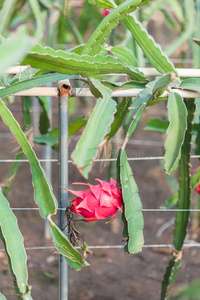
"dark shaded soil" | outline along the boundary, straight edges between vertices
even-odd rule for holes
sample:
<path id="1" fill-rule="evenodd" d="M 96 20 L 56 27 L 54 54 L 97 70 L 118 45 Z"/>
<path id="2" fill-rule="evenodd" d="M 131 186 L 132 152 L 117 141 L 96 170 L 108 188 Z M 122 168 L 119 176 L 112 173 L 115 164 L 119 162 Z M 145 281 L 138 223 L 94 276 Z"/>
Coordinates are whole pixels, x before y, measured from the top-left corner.
<path id="1" fill-rule="evenodd" d="M 171 257 L 167 248 L 163 249 L 146 247 L 142 252 L 135 255 L 126 256 L 121 249 L 93 249 L 94 254 L 87 259 L 91 265 L 77 272 L 69 268 L 69 300 L 88 300 L 92 299 L 99 300 L 114 300 L 129 299 L 140 300 L 159 299 L 164 272 Z M 58 299 L 58 263 L 59 257 L 53 248 L 46 250 L 27 250 L 28 259 L 29 283 L 32 287 L 32 294 L 34 299 L 53 300 Z M 153 161 L 137 161 L 131 162 L 135 178 L 138 184 L 144 208 L 158 208 L 172 194 L 167 183 L 159 160 Z M 163 135 L 143 131 L 147 116 L 156 117 L 165 113 L 165 104 L 150 109 L 145 114 L 141 123 L 127 149 L 128 157 L 151 156 L 163 156 L 163 147 L 156 146 L 158 141 L 162 143 Z M 115 245 L 122 245 L 122 225 L 120 213 L 117 218 L 112 224 L 106 224 L 102 221 L 92 224 L 79 223 L 78 227 L 84 237 L 87 244 L 92 246 Z M 38 211 L 15 211 L 25 242 L 26 247 L 52 246 L 52 242 L 44 239 L 44 221 L 40 216 Z M 176 215 L 172 212 L 144 212 L 145 227 L 144 231 L 145 245 L 160 244 L 171 244 L 173 240 L 173 226 L 169 227 L 159 238 L 155 236 L 160 227 Z M 19 172 L 13 184 L 13 188 L 8 197 L 11 207 L 36 207 L 33 198 L 33 191 L 28 163 L 23 163 L 20 167 Z M 182 265 L 173 291 L 190 282 L 200 276 L 200 248 L 195 248 L 184 249 Z M 9 274 L 7 259 L 4 252 L 0 250 L 0 291 L 10 300 L 16 299 L 12 285 L 12 280 Z M 0 145 L 1 149 L 0 154 L 0 159 L 13 158 L 16 145 L 11 138 L 1 136 Z M 108 181 L 110 170 L 107 166 L 101 174 L 100 165 L 96 163 L 89 180 L 93 184 L 96 177 Z M 69 164 L 69 188 L 74 181 L 84 181 L 74 165 Z M 57 197 L 58 191 L 58 165 L 53 162 L 53 186 Z M 0 163 L 0 183 L 6 178 L 10 164 Z M 10 107 L 21 124 L 22 117 L 19 102 Z M 199 241 L 198 232 L 191 230 L 191 223 L 187 239 Z M 42 158 L 42 146 L 34 145 L 38 157 Z M 9 132 L 4 124 L 0 120 L 0 134 Z M 152 141 L 152 145 L 135 145 L 138 140 L 148 141 Z M 54 104 L 54 123 L 57 124 L 57 109 Z M 74 146 L 74 142 L 70 142 L 70 152 Z M 115 145 L 115 149 L 119 149 L 119 140 Z M 52 157 L 56 158 L 58 153 L 52 152 Z M 194 165 L 198 162 L 193 161 Z M 0 248 L 3 248 L 2 242 Z"/>

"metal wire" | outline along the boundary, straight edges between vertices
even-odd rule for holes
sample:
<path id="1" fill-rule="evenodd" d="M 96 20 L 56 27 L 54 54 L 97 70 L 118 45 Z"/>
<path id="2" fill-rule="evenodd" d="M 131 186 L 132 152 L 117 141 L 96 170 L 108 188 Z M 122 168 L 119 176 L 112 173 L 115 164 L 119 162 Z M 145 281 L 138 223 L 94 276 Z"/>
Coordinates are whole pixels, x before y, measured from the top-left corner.
<path id="1" fill-rule="evenodd" d="M 164 158 L 164 156 L 156 156 L 154 157 L 140 157 L 128 158 L 128 161 L 132 161 L 147 160 L 163 160 Z M 30 162 L 26 159 L 22 160 L 10 159 L 0 159 L 0 163 L 4 163 L 21 162 Z M 109 159 L 96 159 L 93 161 L 98 162 L 108 162 L 117 161 L 117 158 L 111 158 Z M 48 159 L 50 160 L 44 159 L 39 159 L 40 162 L 44 162 L 48 161 L 55 162 L 59 162 L 59 160 L 57 159 Z M 192 155 L 189 157 L 194 158 L 200 158 L 200 155 Z M 68 160 L 68 163 L 72 163 L 72 160 Z"/>
<path id="2" fill-rule="evenodd" d="M 27 91 L 23 91 L 15 95 L 32 95 L 39 96 L 37 95 L 50 96 L 58 97 L 58 89 L 56 88 L 43 87 L 39 88 L 34 88 Z M 155 209 L 148 208 L 146 209 L 142 209 L 143 212 L 175 212 L 182 211 L 199 212 L 200 209 L 169 209 L 161 208 Z M 189 73 L 193 72 L 192 76 L 196 77 L 200 77 L 200 70 L 178 69 L 179 76 L 188 77 L 192 74 Z M 133 96 L 137 96 L 139 90 L 135 89 L 130 90 L 122 90 L 113 92 L 113 96 L 118 96 L 118 97 L 126 95 Z M 127 159 L 130 161 L 162 160 L 165 158 L 162 156 L 157 156 L 155 157 L 131 157 Z M 101 246 L 87 246 L 91 249 L 120 249 L 124 247 L 123 245 L 105 245 Z M 150 244 L 148 245 L 144 245 L 143 248 L 170 248 L 174 249 L 174 246 L 170 244 Z M 200 97 L 200 93 L 185 91 L 177 90 L 178 93 L 187 98 L 192 97 Z M 56 249 L 56 246 L 42 246 L 38 247 L 26 247 L 25 250 L 29 251 Z M 75 89 L 75 96 L 83 96 L 87 95 L 92 96 L 88 89 Z M 20 160 L 12 159 L 0 159 L 0 163 L 26 162 L 30 162 L 26 159 Z M 144 68 L 145 75 L 155 76 L 160 75 L 156 70 Z M 14 211 L 38 211 L 40 208 L 10 208 Z M 189 243 L 183 245 L 184 248 L 195 247 L 200 248 L 200 243 Z M 118 158 L 113 158 L 109 159 L 96 159 L 95 162 L 107 162 L 116 161 Z M 59 162 L 59 159 L 40 159 L 39 162 Z M 191 158 L 200 158 L 200 155 L 192 155 Z M 18 70 L 10 70 L 11 74 L 14 71 L 15 74 Z M 66 209 L 64 208 L 58 208 L 60 212 Z M 65 161 L 69 163 L 73 163 L 70 159 Z M 168 92 L 163 95 L 168 97 Z M 0 249 L 0 251 L 5 251 L 5 249 Z M 19 71 L 22 72 L 21 66 Z"/>
<path id="3" fill-rule="evenodd" d="M 124 245 L 105 245 L 101 246 L 88 246 L 89 249 L 120 249 L 124 247 Z M 143 248 L 170 248 L 174 249 L 174 246 L 171 244 L 150 244 L 148 245 L 143 245 Z M 43 250 L 56 249 L 56 247 L 54 246 L 41 246 L 39 247 L 25 247 L 26 252 L 27 251 L 36 250 Z M 200 248 L 200 243 L 189 243 L 187 244 L 183 244 L 183 247 L 186 248 L 195 247 Z M 5 252 L 5 249 L 0 249 L 1 252 Z M 80 249 L 80 247 L 75 247 L 76 249 Z"/>
<path id="4" fill-rule="evenodd" d="M 137 97 L 139 94 L 143 89 L 133 88 L 129 89 L 119 89 L 115 91 L 112 92 L 112 97 Z M 89 88 L 76 88 L 72 89 L 72 96 L 75 97 L 94 97 Z M 182 96 L 184 98 L 200 98 L 200 94 L 199 92 L 176 89 L 173 89 L 173 92 L 175 92 Z M 167 98 L 169 96 L 170 92 L 166 91 L 159 97 Z"/>
<path id="5" fill-rule="evenodd" d="M 18 159 L 20 160 L 12 159 L 0 159 L 0 163 L 5 163 L 3 162 L 7 163 L 20 162 L 29 162 L 29 160 L 27 159 L 20 159 L 22 160 Z M 56 159 L 39 159 L 40 162 L 57 162 L 60 160 Z"/>
<path id="6" fill-rule="evenodd" d="M 56 97 L 58 96 L 57 89 L 58 88 L 50 87 L 52 88 L 46 87 L 37 87 L 33 88 L 15 93 L 11 94 L 17 96 L 39 96 Z M 112 96 L 115 97 L 137 97 L 138 95 L 142 90 L 143 89 L 138 89 L 135 88 L 131 89 L 121 89 L 112 92 Z M 92 93 L 90 92 L 89 88 L 74 88 L 76 89 L 72 89 L 73 93 L 73 97 L 94 97 Z M 200 94 L 199 92 L 176 89 L 173 89 L 173 91 L 179 94 L 184 98 L 200 98 Z M 168 97 L 170 92 L 166 91 L 159 97 Z M 3 88 L 1 87 L 0 87 L 1 90 Z"/>
<path id="7" fill-rule="evenodd" d="M 168 212 L 173 211 L 171 212 L 184 211 L 182 212 L 186 211 L 189 211 L 194 212 L 194 211 L 198 212 L 199 211 L 200 213 L 200 209 L 169 209 L 161 208 L 159 209 L 142 209 L 142 211 L 149 212 L 154 212 L 152 211 L 159 212 Z"/>
<path id="8" fill-rule="evenodd" d="M 148 209 L 141 209 L 143 210 L 142 211 L 147 212 L 169 212 L 173 211 L 171 212 L 184 211 L 182 212 L 186 211 L 195 212 L 200 212 L 200 209 L 170 209 L 160 208 L 156 209 L 152 208 L 153 209 L 149 208 L 150 209 L 146 208 Z M 16 211 L 37 210 L 39 210 L 39 208 L 11 208 L 11 210 Z M 64 211 L 67 209 L 65 208 L 58 208 L 59 211 Z M 142 210 L 138 210 L 139 211 L 141 211 Z"/>
<path id="9" fill-rule="evenodd" d="M 93 249 L 111 249 L 122 248 L 125 246 L 123 245 L 106 245 L 102 246 L 88 246 L 88 248 Z M 150 245 L 143 245 L 143 248 L 164 248 L 168 247 L 173 248 L 175 247 L 171 244 L 154 244 Z M 190 243 L 188 244 L 184 244 L 183 247 L 200 247 L 200 243 Z M 77 247 L 75 248 L 79 249 L 81 248 Z"/>

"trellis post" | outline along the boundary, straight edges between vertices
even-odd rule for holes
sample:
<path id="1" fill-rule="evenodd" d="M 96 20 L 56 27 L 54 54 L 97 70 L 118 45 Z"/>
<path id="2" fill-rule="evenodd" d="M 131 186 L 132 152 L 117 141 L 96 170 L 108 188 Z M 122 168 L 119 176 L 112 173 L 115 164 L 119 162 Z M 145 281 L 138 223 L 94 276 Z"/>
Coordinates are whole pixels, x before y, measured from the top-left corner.
<path id="1" fill-rule="evenodd" d="M 59 207 L 61 208 L 59 211 L 59 226 L 63 231 L 65 230 L 64 215 L 65 212 L 61 209 L 68 207 L 68 192 L 60 187 L 68 188 L 68 102 L 69 90 L 71 89 L 70 84 L 68 80 L 64 80 L 59 82 L 59 89 L 60 93 L 59 97 Z M 68 300 L 68 265 L 66 261 L 62 255 L 60 255 L 59 282 L 59 300 Z"/>

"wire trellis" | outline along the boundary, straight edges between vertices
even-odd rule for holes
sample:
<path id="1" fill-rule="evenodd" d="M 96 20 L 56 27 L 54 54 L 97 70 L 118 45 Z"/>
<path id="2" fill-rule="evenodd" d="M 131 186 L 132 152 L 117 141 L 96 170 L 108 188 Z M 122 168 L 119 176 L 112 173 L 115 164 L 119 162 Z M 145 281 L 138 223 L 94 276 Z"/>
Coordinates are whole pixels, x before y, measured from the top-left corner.
<path id="1" fill-rule="evenodd" d="M 163 160 L 164 158 L 164 156 L 153 156 L 151 157 L 138 157 L 128 158 L 128 161 L 134 161 L 151 160 Z M 0 159 L 0 163 L 4 163 L 21 162 L 29 162 L 28 160 L 24 159 L 20 160 L 12 159 Z M 112 162 L 117 161 L 117 158 L 112 158 L 108 159 L 94 159 L 94 162 Z M 57 159 L 39 159 L 40 162 L 59 162 L 59 160 Z M 200 155 L 192 155 L 189 157 L 194 158 L 200 158 Z M 72 160 L 68 160 L 68 163 L 73 163 Z"/>
<path id="2" fill-rule="evenodd" d="M 58 99 L 59 93 L 57 88 L 49 87 L 39 87 L 17 93 L 16 95 L 22 95 L 41 96 L 39 95 L 50 97 L 54 96 Z M 180 211 L 200 212 L 200 209 L 177 209 L 169 208 L 171 209 L 161 208 L 143 208 L 142 211 L 145 212 L 176 212 Z M 190 69 L 178 69 L 179 75 L 183 77 L 200 77 L 200 70 Z M 129 157 L 128 160 L 131 161 L 145 161 L 162 160 L 165 158 L 162 156 L 143 156 L 139 157 Z M 131 97 L 137 96 L 139 90 L 135 89 L 130 90 L 126 90 L 116 91 L 112 94 L 116 97 L 120 97 L 129 95 Z M 120 249 L 124 247 L 124 245 L 96 245 L 92 246 L 87 246 L 91 249 Z M 142 246 L 144 249 L 155 248 L 174 248 L 172 244 L 147 244 Z M 92 96 L 89 89 L 73 89 L 74 96 Z M 189 91 L 184 91 L 176 90 L 184 97 L 191 98 L 196 97 L 200 97 L 200 93 L 193 92 Z M 39 246 L 37 247 L 26 247 L 25 249 L 28 251 L 44 250 L 55 249 L 55 246 Z M 39 211 L 39 208 L 33 207 L 13 207 L 12 210 L 15 211 Z M 25 163 L 29 161 L 26 159 L 19 160 L 13 159 L 0 159 L 0 163 L 7 163 L 20 162 Z M 63 162 L 61 157 L 59 157 L 59 159 L 39 159 L 40 163 L 41 162 L 59 163 L 61 166 Z M 153 69 L 146 68 L 141 70 L 147 75 L 154 76 L 160 75 Z M 192 241 L 192 242 L 183 244 L 183 248 L 188 248 L 193 247 L 200 248 L 200 243 Z M 64 268 L 60 274 L 61 285 L 63 285 L 63 277 L 65 281 L 67 277 L 67 270 L 65 264 Z M 98 162 L 113 162 L 117 160 L 117 158 L 112 158 L 106 159 L 100 158 L 93 161 Z M 21 72 L 23 67 L 15 67 L 8 70 L 8 73 L 12 73 Z M 68 292 L 66 287 L 63 295 L 58 296 L 60 300 L 68 300 Z M 64 208 L 61 201 L 59 209 L 58 210 L 61 217 L 66 208 Z M 200 155 L 191 155 L 191 158 L 200 158 Z M 66 160 L 66 164 L 71 163 L 73 161 L 67 158 Z M 62 112 L 62 108 L 60 105 L 60 115 Z M 169 93 L 165 93 L 164 96 L 167 97 Z M 65 155 L 67 155 L 68 151 L 64 151 Z M 68 180 L 67 178 L 64 183 L 67 184 Z M 65 112 L 65 116 L 67 116 L 67 109 Z M 157 144 L 161 147 L 161 142 Z M 65 102 L 65 107 L 66 109 L 67 102 Z M 62 229 L 62 220 L 60 226 Z M 4 249 L 0 249 L 0 251 L 4 251 Z M 6 133 L 3 134 L 6 136 Z M 139 142 L 142 144 L 142 141 Z"/>
<path id="3" fill-rule="evenodd" d="M 102 245 L 91 246 L 87 245 L 88 248 L 91 249 L 120 249 L 124 248 L 124 245 Z M 145 245 L 144 243 L 143 247 L 144 249 L 147 248 L 169 248 L 173 249 L 175 247 L 171 244 L 153 244 Z M 26 252 L 27 251 L 44 250 L 51 250 L 51 249 L 55 250 L 57 248 L 54 246 L 40 246 L 36 247 L 25 247 Z M 193 247 L 200 248 L 200 243 L 190 243 L 186 244 L 183 244 L 183 246 L 184 248 L 188 248 Z M 4 252 L 6 250 L 4 249 L 0 249 L 0 251 Z M 82 249 L 79 247 L 74 247 L 77 249 Z"/>
<path id="4" fill-rule="evenodd" d="M 142 209 L 142 211 L 147 212 L 170 212 L 185 211 L 196 212 L 200 212 L 200 209 L 172 209 L 160 208 L 156 208 L 158 209 L 152 208 L 153 209 L 149 208 L 150 209 L 146 208 L 148 209 Z M 14 211 L 19 211 L 34 210 L 38 210 L 39 212 L 39 208 L 10 208 Z M 65 208 L 58 208 L 58 211 L 64 211 L 67 209 Z M 135 211 L 137 211 L 136 209 Z M 139 211 L 141 211 L 140 209 Z"/>

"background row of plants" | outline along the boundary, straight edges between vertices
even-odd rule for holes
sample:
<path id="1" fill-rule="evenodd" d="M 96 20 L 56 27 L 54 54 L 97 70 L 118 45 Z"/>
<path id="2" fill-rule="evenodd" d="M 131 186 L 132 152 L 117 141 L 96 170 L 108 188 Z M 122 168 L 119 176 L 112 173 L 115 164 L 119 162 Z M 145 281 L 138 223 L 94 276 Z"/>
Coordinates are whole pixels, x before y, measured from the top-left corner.
<path id="1" fill-rule="evenodd" d="M 50 184 L 28 140 L 31 123 L 30 116 L 31 102 L 29 97 L 22 97 L 24 117 L 22 130 L 8 107 L 14 99 L 11 94 L 30 88 L 64 79 L 74 79 L 77 85 L 82 86 L 82 78 L 84 77 L 92 93 L 98 100 L 89 119 L 83 118 L 73 119 L 70 125 L 71 134 L 84 127 L 83 133 L 71 157 L 83 176 L 87 179 L 100 146 L 105 145 L 117 132 L 123 124 L 124 130 L 124 142 L 119 152 L 117 165 L 118 173 L 118 183 L 122 189 L 124 204 L 123 221 L 124 225 L 123 236 L 126 242 L 124 249 L 127 254 L 142 251 L 144 223 L 142 213 L 142 206 L 138 192 L 138 188 L 128 161 L 125 148 L 145 109 L 162 101 L 167 101 L 169 121 L 149 120 L 148 126 L 157 130 L 167 131 L 165 146 L 165 172 L 170 175 L 178 166 L 179 170 L 179 192 L 173 197 L 174 205 L 186 211 L 177 211 L 174 234 L 174 252 L 164 277 L 160 299 L 169 299 L 170 288 L 174 282 L 181 263 L 182 249 L 188 226 L 191 192 L 200 182 L 199 169 L 191 179 L 190 156 L 191 133 L 195 130 L 196 154 L 199 154 L 199 110 L 195 103 L 195 99 L 183 99 L 177 91 L 183 89 L 200 92 L 200 80 L 196 78 L 184 79 L 179 78 L 175 67 L 161 48 L 147 32 L 148 23 L 153 17 L 155 11 L 159 10 L 163 15 L 170 30 L 178 32 L 178 36 L 165 51 L 170 55 L 179 49 L 182 58 L 192 54 L 194 59 L 194 66 L 198 67 L 200 57 L 198 36 L 199 30 L 198 18 L 200 1 L 169 1 L 167 8 L 164 1 L 133 0 L 115 1 L 92 0 L 83 2 L 83 9 L 79 12 L 69 6 L 70 2 L 58 2 L 45 0 L 15 1 L 1 1 L 1 24 L 0 67 L 2 88 L 0 92 L 0 113 L 3 120 L 15 137 L 21 147 L 16 156 L 19 160 L 26 155 L 30 163 L 35 201 L 39 207 L 41 216 L 49 221 L 53 240 L 58 251 L 63 254 L 69 264 L 77 270 L 87 263 L 82 256 L 70 243 L 67 238 L 52 220 L 51 216 L 57 213 L 57 203 Z M 6 184 L 0 194 L 1 203 L 0 214 L 1 237 L 7 253 L 17 295 L 19 299 L 32 299 L 27 279 L 26 255 L 21 234 L 17 225 L 17 221 L 10 208 L 6 198 L 20 163 L 13 163 Z M 58 129 L 49 130 L 48 105 L 46 97 L 39 97 L 43 111 L 40 117 L 40 131 L 42 135 L 34 140 L 43 144 L 48 144 L 55 148 L 58 143 Z M 134 99 L 124 98 L 120 101 L 112 97 L 112 91 L 120 88 L 141 88 L 141 93 Z M 151 81 L 136 67 L 145 65 L 146 61 L 161 73 L 161 76 Z M 13 77 L 4 74 L 5 70 L 19 62 L 23 65 L 30 65 L 24 71 Z M 130 80 L 118 83 L 118 76 L 105 79 L 104 75 L 118 73 L 128 75 Z M 110 13 L 104 18 L 100 9 L 110 9 Z M 168 98 L 159 98 L 166 90 L 170 91 Z M 193 287 L 189 290 L 199 292 L 198 285 L 196 291 Z M 78 46 L 65 47 L 70 43 Z M 195 111 L 195 124 L 192 125 Z M 78 17 L 79 23 L 73 22 Z"/>

